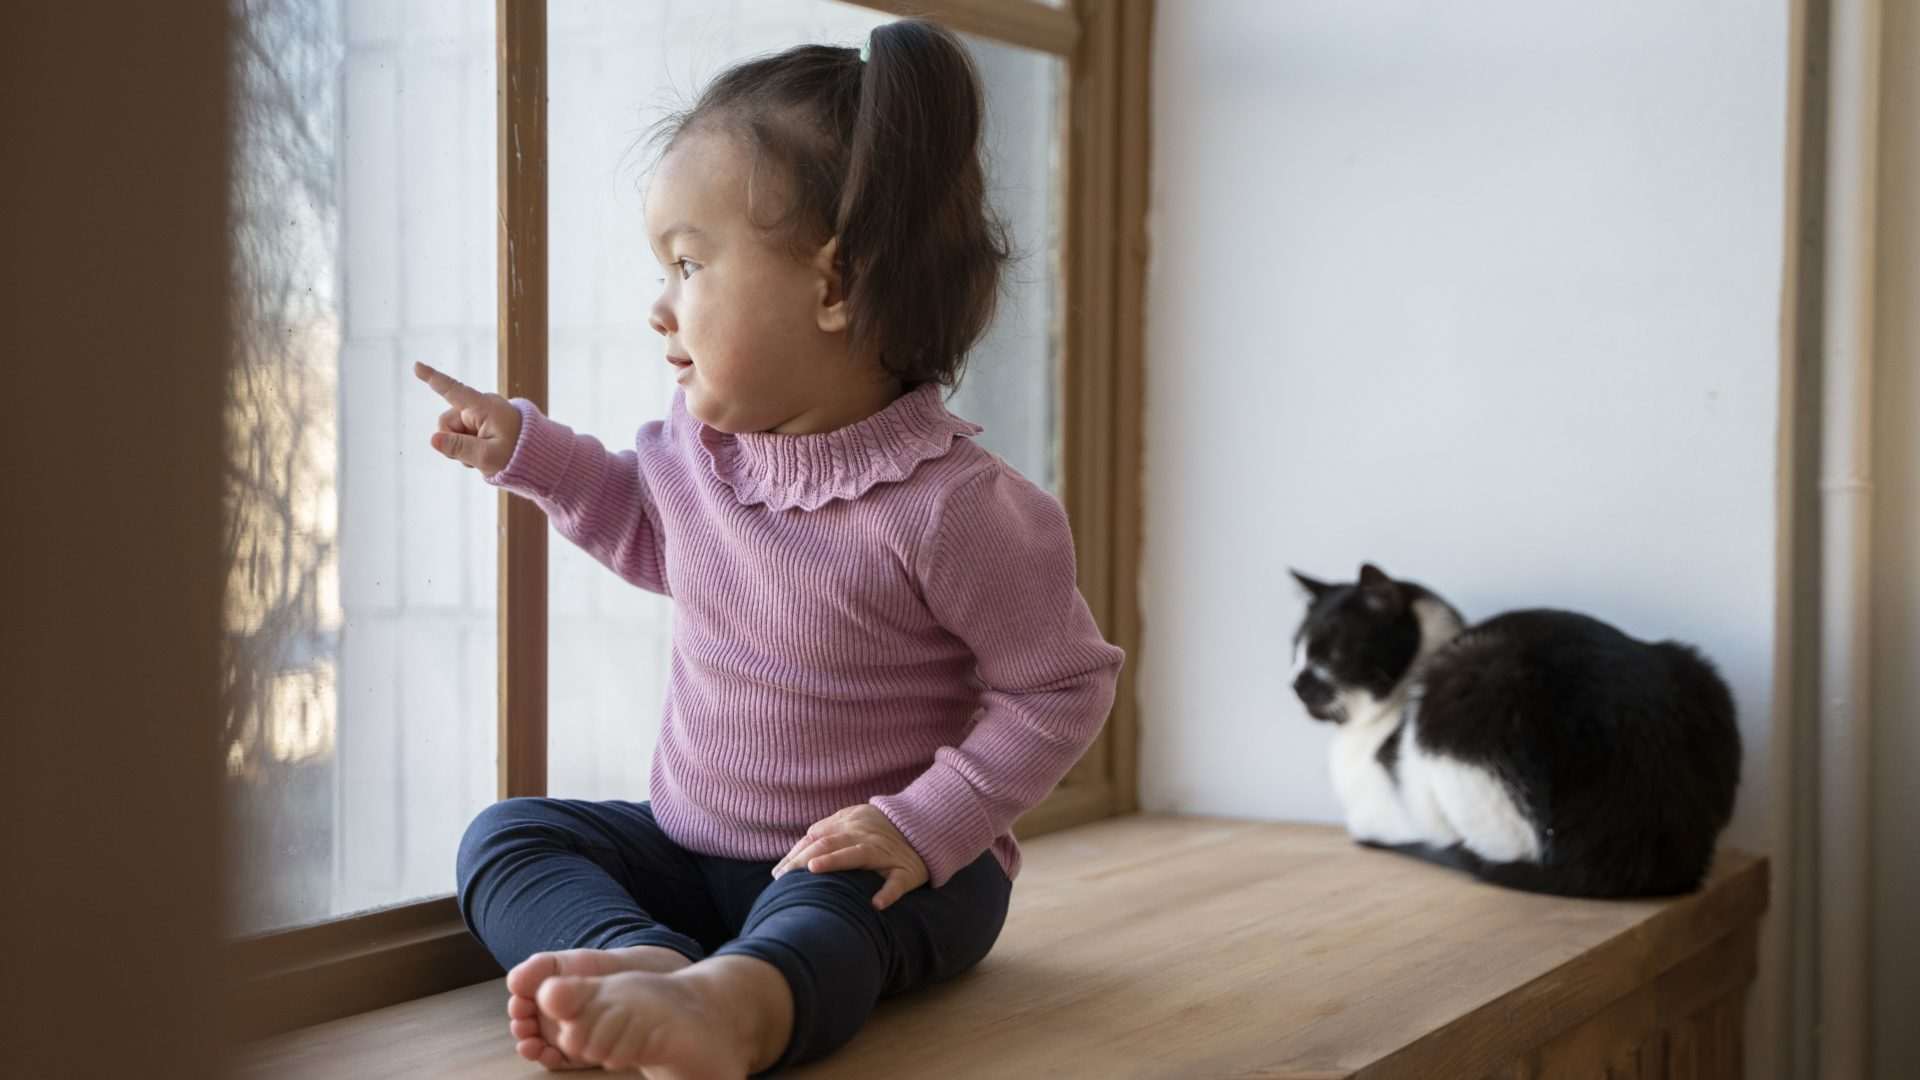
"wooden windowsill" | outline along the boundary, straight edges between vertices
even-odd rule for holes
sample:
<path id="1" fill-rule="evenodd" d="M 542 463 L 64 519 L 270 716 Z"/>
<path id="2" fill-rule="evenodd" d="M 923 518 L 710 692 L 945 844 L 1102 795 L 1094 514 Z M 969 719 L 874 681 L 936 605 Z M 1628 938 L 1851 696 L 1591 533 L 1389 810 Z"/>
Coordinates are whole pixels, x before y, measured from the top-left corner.
<path id="1" fill-rule="evenodd" d="M 1196 818 L 1131 815 L 1031 840 L 1007 928 L 993 954 L 973 974 L 885 1004 L 853 1044 L 800 1075 L 827 1077 L 978 1076 L 1538 1077 L 1564 1075 L 1576 1065 L 1675 1076 L 1738 1076 L 1743 993 L 1754 975 L 1756 924 L 1767 903 L 1767 863 L 1737 852 L 1724 852 L 1707 888 L 1695 896 L 1660 902 L 1571 901 L 1503 891 L 1400 856 L 1357 848 L 1336 828 Z M 494 981 L 283 1035 L 245 1049 L 247 1075 L 529 1077 L 545 1073 L 515 1056 L 505 1028 L 504 990 Z"/>

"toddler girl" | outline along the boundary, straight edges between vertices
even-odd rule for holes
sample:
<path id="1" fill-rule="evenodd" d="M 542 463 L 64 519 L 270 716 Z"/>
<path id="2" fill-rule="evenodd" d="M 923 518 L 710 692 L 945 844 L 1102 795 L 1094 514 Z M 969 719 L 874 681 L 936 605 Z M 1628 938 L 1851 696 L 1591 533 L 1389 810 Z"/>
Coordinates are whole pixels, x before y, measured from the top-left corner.
<path id="1" fill-rule="evenodd" d="M 852 1038 L 880 998 L 953 976 L 982 960 L 999 934 L 1020 855 L 1009 826 L 1053 788 L 1093 739 L 1110 707 L 1122 653 L 1102 639 L 1077 588 L 1069 524 L 1058 502 L 971 440 L 981 429 L 947 412 L 942 397 L 991 315 L 1006 244 L 986 205 L 978 145 L 982 95 L 966 52 L 949 31 L 910 19 L 874 31 L 869 53 L 810 45 L 731 68 L 665 130 L 666 148 L 646 200 L 646 230 L 666 280 L 649 313 L 680 387 L 667 418 L 641 427 L 632 450 L 616 452 L 543 416 L 531 403 L 478 392 L 422 365 L 415 371 L 448 401 L 432 446 L 542 507 L 558 531 L 630 583 L 674 597 L 670 683 L 646 803 L 511 799 L 485 810 L 468 829 L 458 855 L 458 899 L 469 928 L 509 970 L 509 1019 L 519 1054 L 550 1067 L 644 1068 L 650 1076 L 738 1076 L 816 1059 Z"/>

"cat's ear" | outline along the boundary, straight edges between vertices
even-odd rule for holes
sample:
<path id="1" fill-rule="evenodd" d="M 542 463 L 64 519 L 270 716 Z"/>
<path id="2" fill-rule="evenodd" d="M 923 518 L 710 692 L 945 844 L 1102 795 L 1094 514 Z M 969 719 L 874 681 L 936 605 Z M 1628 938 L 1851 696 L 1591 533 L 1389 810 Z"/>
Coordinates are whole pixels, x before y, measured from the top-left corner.
<path id="1" fill-rule="evenodd" d="M 1289 572 L 1304 590 L 1311 601 L 1316 601 L 1335 587 L 1330 584 L 1316 580 L 1296 570 L 1290 570 Z"/>
<path id="2" fill-rule="evenodd" d="M 1403 604 L 1403 595 L 1398 585 L 1374 564 L 1367 563 L 1362 565 L 1359 576 L 1359 587 L 1363 601 L 1370 610 L 1382 613 L 1395 613 Z"/>

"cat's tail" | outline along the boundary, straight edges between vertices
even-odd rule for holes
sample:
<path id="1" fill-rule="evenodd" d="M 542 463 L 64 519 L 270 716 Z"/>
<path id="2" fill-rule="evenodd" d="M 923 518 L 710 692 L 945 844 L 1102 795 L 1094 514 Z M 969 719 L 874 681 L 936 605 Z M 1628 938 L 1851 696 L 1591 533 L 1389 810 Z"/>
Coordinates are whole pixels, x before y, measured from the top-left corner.
<path id="1" fill-rule="evenodd" d="M 1657 875 L 1631 875 L 1595 872 L 1593 868 L 1578 864 L 1556 865 L 1520 861 L 1494 862 L 1482 859 L 1470 852 L 1463 852 L 1475 876 L 1490 883 L 1517 890 L 1558 896 L 1600 899 L 1652 898 L 1684 895 L 1696 891 L 1705 879 L 1705 865 L 1693 870 L 1668 869 Z"/>
<path id="2" fill-rule="evenodd" d="M 1522 861 L 1498 862 L 1484 859 L 1460 844 L 1442 847 L 1419 843 L 1389 844 L 1361 841 L 1363 846 L 1392 851 L 1466 873 L 1488 883 L 1520 891 L 1573 898 L 1616 899 L 1676 896 L 1696 891 L 1704 879 L 1704 865 L 1698 873 L 1670 873 L 1662 878 L 1638 880 L 1618 873 L 1598 873 L 1583 865 L 1553 865 Z"/>

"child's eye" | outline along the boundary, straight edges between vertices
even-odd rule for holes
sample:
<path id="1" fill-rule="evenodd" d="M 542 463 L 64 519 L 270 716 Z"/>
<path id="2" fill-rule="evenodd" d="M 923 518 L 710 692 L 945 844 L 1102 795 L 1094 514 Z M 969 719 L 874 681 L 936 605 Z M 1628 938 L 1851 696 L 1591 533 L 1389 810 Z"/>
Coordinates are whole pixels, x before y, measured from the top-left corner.
<path id="1" fill-rule="evenodd" d="M 686 280 L 692 276 L 693 272 L 699 269 L 700 265 L 684 258 L 677 258 L 669 264 L 677 270 L 682 280 Z M 666 277 L 656 278 L 656 284 L 663 286 L 666 284 Z"/>

